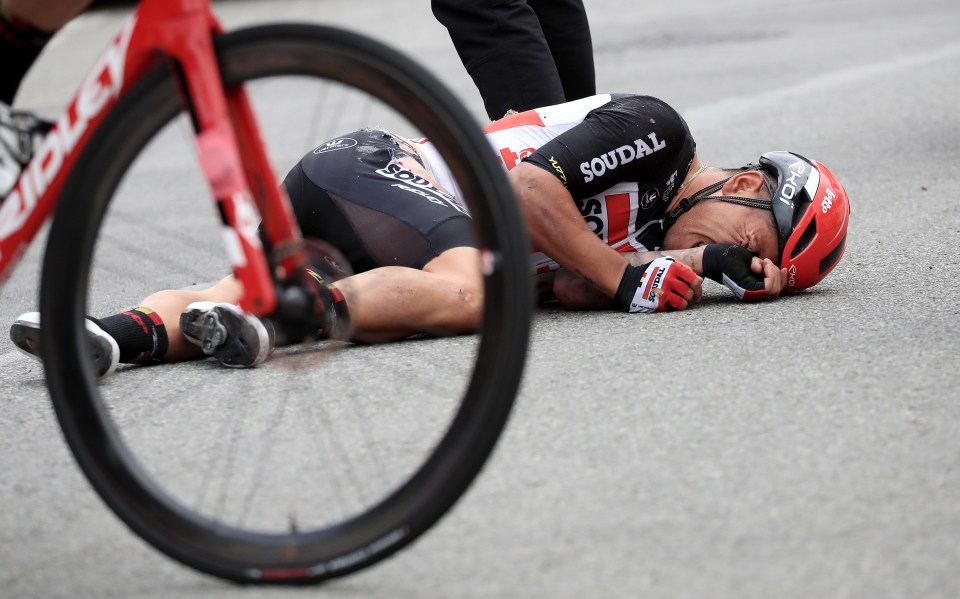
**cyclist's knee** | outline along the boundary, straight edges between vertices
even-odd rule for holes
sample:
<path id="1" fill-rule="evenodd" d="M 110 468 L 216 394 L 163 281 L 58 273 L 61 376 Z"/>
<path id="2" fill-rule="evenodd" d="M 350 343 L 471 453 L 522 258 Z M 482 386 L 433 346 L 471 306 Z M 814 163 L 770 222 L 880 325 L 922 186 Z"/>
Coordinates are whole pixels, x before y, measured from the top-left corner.
<path id="1" fill-rule="evenodd" d="M 460 281 L 450 281 L 451 286 L 449 291 L 453 299 L 451 303 L 453 317 L 451 322 L 454 326 L 453 332 L 461 333 L 477 331 L 482 323 L 484 299 L 482 279 L 478 282 L 464 280 Z"/>
<path id="2" fill-rule="evenodd" d="M 425 266 L 424 271 L 430 273 L 442 281 L 447 308 L 447 319 L 451 326 L 451 332 L 470 332 L 478 329 L 482 321 L 484 293 L 483 279 L 480 268 L 480 255 L 478 249 L 467 247 L 458 247 L 446 251 Z"/>

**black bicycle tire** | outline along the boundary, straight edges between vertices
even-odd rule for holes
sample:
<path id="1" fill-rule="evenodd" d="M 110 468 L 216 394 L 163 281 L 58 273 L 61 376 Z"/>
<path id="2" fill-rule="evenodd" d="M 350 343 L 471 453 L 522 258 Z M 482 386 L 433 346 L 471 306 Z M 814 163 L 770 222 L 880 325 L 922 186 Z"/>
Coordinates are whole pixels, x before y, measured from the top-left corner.
<path id="1" fill-rule="evenodd" d="M 449 91 L 424 69 L 390 47 L 351 32 L 319 25 L 281 24 L 251 28 L 218 36 L 215 44 L 227 87 L 263 76 L 295 73 L 328 78 L 365 90 L 401 112 L 443 151 L 461 185 L 474 186 L 487 201 L 471 208 L 479 240 L 495 259 L 485 278 L 485 305 L 481 341 L 472 377 L 455 418 L 436 449 L 409 480 L 378 505 L 338 525 L 302 534 L 268 535 L 225 527 L 180 505 L 145 474 L 113 428 L 100 399 L 97 378 L 83 360 L 83 321 L 91 260 L 102 218 L 121 178 L 141 150 L 181 108 L 169 67 L 160 64 L 120 99 L 80 157 L 66 185 L 49 234 L 41 281 L 42 355 L 54 409 L 67 442 L 84 474 L 108 506 L 138 535 L 170 557 L 200 571 L 229 580 L 247 583 L 310 583 L 341 576 L 369 566 L 401 549 L 426 531 L 450 509 L 479 473 L 505 425 L 521 379 L 528 341 L 531 305 L 526 233 L 512 194 L 478 125 Z"/>

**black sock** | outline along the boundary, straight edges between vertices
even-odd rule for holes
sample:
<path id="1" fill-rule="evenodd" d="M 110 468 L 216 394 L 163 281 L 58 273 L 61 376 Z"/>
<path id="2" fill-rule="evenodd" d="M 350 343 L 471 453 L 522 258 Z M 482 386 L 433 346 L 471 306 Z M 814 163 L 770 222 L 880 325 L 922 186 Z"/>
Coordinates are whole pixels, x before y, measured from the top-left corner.
<path id="1" fill-rule="evenodd" d="M 24 77 L 47 43 L 52 38 L 53 33 L 41 31 L 19 18 L 7 15 L 0 11 L 0 54 L 3 58 L 0 62 L 0 100 L 10 105 Z"/>
<path id="2" fill-rule="evenodd" d="M 120 349 L 119 362 L 124 363 L 143 364 L 160 361 L 169 346 L 165 326 L 157 313 L 145 307 L 138 307 L 131 310 L 94 321 L 107 333 L 115 339 Z"/>

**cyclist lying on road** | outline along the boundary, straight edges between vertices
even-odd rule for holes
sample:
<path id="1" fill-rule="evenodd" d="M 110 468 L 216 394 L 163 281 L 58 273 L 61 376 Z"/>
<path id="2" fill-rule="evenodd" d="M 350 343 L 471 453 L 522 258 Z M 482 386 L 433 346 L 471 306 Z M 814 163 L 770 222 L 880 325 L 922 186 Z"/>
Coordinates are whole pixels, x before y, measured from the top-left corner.
<path id="1" fill-rule="evenodd" d="M 568 309 L 617 308 L 632 312 L 679 310 L 700 299 L 702 276 L 724 284 L 743 300 L 771 298 L 815 285 L 837 264 L 844 250 L 849 213 L 848 195 L 824 165 L 784 151 L 762 154 L 759 164 L 727 170 L 700 164 L 687 124 L 673 108 L 653 97 L 617 94 L 597 96 L 505 117 L 484 129 L 524 210 L 535 251 L 531 257 L 538 287 Z M 325 240 L 341 251 L 357 274 L 333 283 L 332 271 L 317 270 L 328 320 L 319 336 L 375 342 L 401 339 L 414 334 L 446 335 L 476 332 L 482 315 L 483 293 L 480 252 L 473 244 L 468 211 L 451 174 L 431 143 L 372 129 L 348 134 L 313 148 L 289 173 L 284 182 L 304 237 Z M 118 364 L 191 359 L 208 353 L 229 366 L 251 366 L 262 362 L 273 348 L 271 325 L 236 308 L 242 290 L 231 275 L 203 291 L 167 290 L 152 294 L 133 310 L 88 323 L 101 375 L 114 370 Z M 36 356 L 40 317 L 34 312 L 21 316 L 10 331 L 18 348 Z"/>

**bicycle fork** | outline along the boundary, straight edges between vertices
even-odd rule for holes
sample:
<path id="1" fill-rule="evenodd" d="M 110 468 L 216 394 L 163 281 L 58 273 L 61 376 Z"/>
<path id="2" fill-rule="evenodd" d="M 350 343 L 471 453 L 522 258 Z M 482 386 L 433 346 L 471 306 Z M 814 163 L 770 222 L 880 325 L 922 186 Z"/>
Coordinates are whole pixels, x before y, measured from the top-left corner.
<path id="1" fill-rule="evenodd" d="M 158 31 L 155 44 L 176 62 L 182 94 L 193 120 L 197 150 L 202 169 L 218 205 L 224 241 L 235 275 L 244 287 L 240 308 L 258 315 L 270 315 L 279 310 L 290 310 L 290 297 L 296 311 L 315 304 L 305 271 L 307 260 L 305 247 L 289 203 L 270 165 L 249 100 L 243 88 L 225 90 L 214 49 L 212 36 L 223 31 L 207 4 L 181 0 L 168 2 L 150 2 L 142 8 L 160 13 L 154 15 L 165 23 Z M 268 248 L 264 249 L 258 232 L 258 222 L 261 215 Z M 289 301 L 279 303 L 275 279 L 282 287 L 283 295 Z"/>

